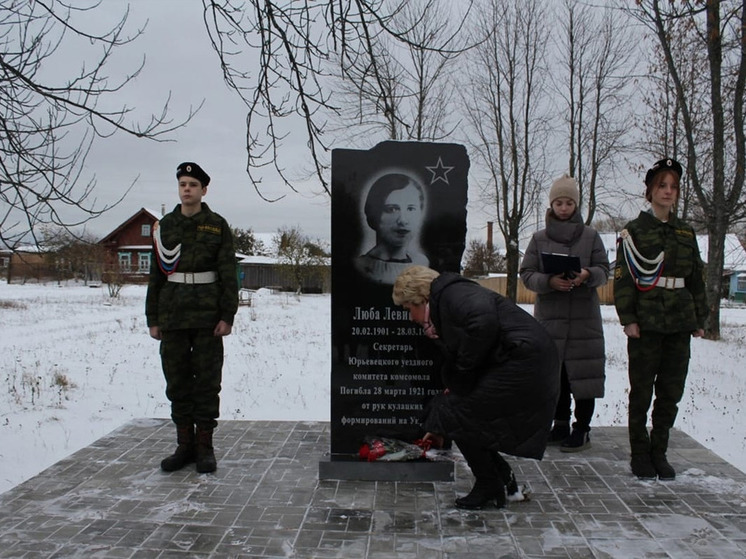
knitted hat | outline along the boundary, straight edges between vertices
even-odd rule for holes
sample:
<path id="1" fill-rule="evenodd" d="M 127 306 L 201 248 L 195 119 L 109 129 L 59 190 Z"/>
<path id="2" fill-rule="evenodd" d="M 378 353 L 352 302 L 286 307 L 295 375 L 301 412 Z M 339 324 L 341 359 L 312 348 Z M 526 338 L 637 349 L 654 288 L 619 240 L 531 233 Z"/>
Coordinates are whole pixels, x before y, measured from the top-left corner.
<path id="1" fill-rule="evenodd" d="M 549 197 L 550 206 L 556 199 L 563 197 L 574 200 L 576 207 L 579 203 L 579 192 L 577 184 L 574 178 L 570 176 L 566 173 L 561 177 L 555 180 L 550 188 Z"/>
<path id="2" fill-rule="evenodd" d="M 183 162 L 177 168 L 176 175 L 177 179 L 183 176 L 188 176 L 199 180 L 203 187 L 207 187 L 210 181 L 210 177 L 198 164 L 191 162 Z"/>

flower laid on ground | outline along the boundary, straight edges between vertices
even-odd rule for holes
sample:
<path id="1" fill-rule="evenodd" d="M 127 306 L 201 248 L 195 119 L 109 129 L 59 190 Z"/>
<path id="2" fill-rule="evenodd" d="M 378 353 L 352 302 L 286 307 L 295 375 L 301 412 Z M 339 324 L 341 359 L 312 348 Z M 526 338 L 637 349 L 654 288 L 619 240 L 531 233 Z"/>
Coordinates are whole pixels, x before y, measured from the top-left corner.
<path id="1" fill-rule="evenodd" d="M 404 461 L 421 459 L 425 457 L 425 449 L 415 444 L 402 441 L 396 439 L 375 437 L 366 437 L 364 442 L 359 451 L 359 455 L 361 459 L 371 462 L 376 461 Z"/>

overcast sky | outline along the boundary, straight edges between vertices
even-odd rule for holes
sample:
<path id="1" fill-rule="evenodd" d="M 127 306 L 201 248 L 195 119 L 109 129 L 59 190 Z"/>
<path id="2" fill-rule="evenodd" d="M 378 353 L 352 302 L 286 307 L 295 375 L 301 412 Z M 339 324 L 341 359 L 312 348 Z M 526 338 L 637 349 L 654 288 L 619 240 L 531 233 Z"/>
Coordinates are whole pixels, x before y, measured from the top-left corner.
<path id="1" fill-rule="evenodd" d="M 205 169 L 212 178 L 205 201 L 235 227 L 252 229 L 257 233 L 273 233 L 280 227 L 297 225 L 312 238 L 330 239 L 331 210 L 329 196 L 316 194 L 322 190 L 318 182 L 309 182 L 298 195 L 269 176 L 263 192 L 269 199 L 286 193 L 284 200 L 273 203 L 264 202 L 255 191 L 246 174 L 245 133 L 245 108 L 237 96 L 224 85 L 217 58 L 209 43 L 202 19 L 202 5 L 198 0 L 132 0 L 130 4 L 132 30 L 147 22 L 146 34 L 129 47 L 119 61 L 123 71 L 133 71 L 142 55 L 147 56 L 144 72 L 116 99 L 137 108 L 142 117 L 157 112 L 171 91 L 173 116 L 177 119 L 186 115 L 191 105 L 196 107 L 204 100 L 203 108 L 186 127 L 173 134 L 174 142 L 160 143 L 121 136 L 99 141 L 89 157 L 86 171 L 96 174 L 98 184 L 96 192 L 99 205 L 112 203 L 135 178 L 139 178 L 124 202 L 117 208 L 88 224 L 88 230 L 101 237 L 143 207 L 159 212 L 163 204 L 169 212 L 177 202 L 175 168 L 181 161 L 195 161 Z M 283 166 L 299 174 L 309 165 L 303 134 L 291 138 L 299 147 L 284 152 Z M 469 208 L 469 237 L 484 237 L 488 218 Z M 107 0 L 103 7 L 109 15 L 119 14 L 126 4 Z M 118 68 L 110 67 L 110 75 L 115 76 Z M 348 145 L 333 145 L 337 148 L 355 148 Z"/>
<path id="2" fill-rule="evenodd" d="M 268 180 L 264 194 L 269 198 L 287 194 L 283 200 L 273 203 L 264 202 L 255 191 L 246 174 L 245 129 L 245 108 L 237 96 L 224 85 L 217 58 L 209 43 L 203 24 L 201 3 L 196 0 L 133 0 L 130 4 L 132 29 L 148 21 L 145 35 L 127 47 L 127 56 L 118 61 L 126 72 L 135 69 L 142 55 L 146 55 L 146 66 L 140 76 L 116 100 L 135 107 L 143 117 L 159 110 L 171 92 L 172 114 L 176 120 L 187 115 L 190 105 L 196 107 L 204 100 L 204 106 L 188 125 L 171 135 L 173 142 L 157 142 L 136 139 L 122 135 L 98 141 L 88 158 L 87 171 L 96 175 L 98 185 L 96 191 L 98 204 L 110 204 L 139 176 L 135 185 L 123 203 L 104 216 L 89 223 L 88 230 L 102 236 L 143 207 L 159 212 L 163 204 L 169 212 L 178 202 L 175 169 L 181 161 L 196 161 L 212 178 L 204 201 L 236 227 L 262 232 L 274 232 L 281 226 L 300 225 L 304 232 L 314 238 L 328 239 L 330 235 L 330 205 L 328 196 L 312 194 L 321 190 L 317 183 L 310 183 L 302 194 L 296 194 L 272 180 Z M 107 10 L 121 10 L 126 4 L 108 1 L 103 7 Z M 297 162 L 300 170 L 306 153 L 297 149 Z M 118 73 L 113 65 L 108 71 L 112 77 Z M 289 159 L 285 166 L 291 168 L 297 163 Z"/>

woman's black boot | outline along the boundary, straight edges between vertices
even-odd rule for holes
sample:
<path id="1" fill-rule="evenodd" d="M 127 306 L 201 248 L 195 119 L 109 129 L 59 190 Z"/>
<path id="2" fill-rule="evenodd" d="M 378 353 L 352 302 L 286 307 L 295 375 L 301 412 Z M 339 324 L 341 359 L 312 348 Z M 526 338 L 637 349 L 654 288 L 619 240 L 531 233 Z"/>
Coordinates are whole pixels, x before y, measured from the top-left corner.
<path id="1" fill-rule="evenodd" d="M 526 500 L 523 492 L 519 487 L 513 471 L 508 462 L 496 451 L 491 452 L 494 464 L 498 474 L 502 480 L 504 486 L 508 501 L 514 502 Z"/>
<path id="2" fill-rule="evenodd" d="M 457 508 L 474 510 L 483 508 L 488 505 L 492 504 L 500 508 L 504 507 L 506 502 L 505 486 L 494 460 L 493 452 L 486 448 L 460 441 L 456 442 L 476 479 L 475 483 L 469 494 L 463 497 L 456 499 L 455 504 Z"/>
<path id="3" fill-rule="evenodd" d="M 503 508 L 506 503 L 505 489 L 501 480 L 480 481 L 478 478 L 469 494 L 463 497 L 456 499 L 455 503 L 457 508 L 471 510 L 476 510 L 493 505 L 497 508 Z"/>

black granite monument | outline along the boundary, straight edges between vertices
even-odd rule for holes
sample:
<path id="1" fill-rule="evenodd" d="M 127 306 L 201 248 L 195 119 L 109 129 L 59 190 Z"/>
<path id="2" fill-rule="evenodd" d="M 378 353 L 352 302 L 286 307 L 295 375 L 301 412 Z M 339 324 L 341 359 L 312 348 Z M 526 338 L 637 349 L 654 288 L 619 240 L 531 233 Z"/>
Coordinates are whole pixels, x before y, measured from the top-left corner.
<path id="1" fill-rule="evenodd" d="M 419 264 L 441 271 L 458 272 L 465 245 L 468 161 L 465 148 L 461 145 L 414 142 L 383 142 L 369 151 L 336 149 L 332 154 L 332 355 L 331 388 L 331 450 L 329 459 L 319 463 L 321 479 L 422 480 L 453 479 L 452 462 L 363 462 L 357 454 L 366 437 L 383 437 L 412 442 L 424 436 L 419 423 L 429 399 L 443 389 L 440 379 L 441 354 L 416 323 L 410 321 L 408 312 L 391 301 L 392 285 L 397 275 L 408 266 Z"/>

